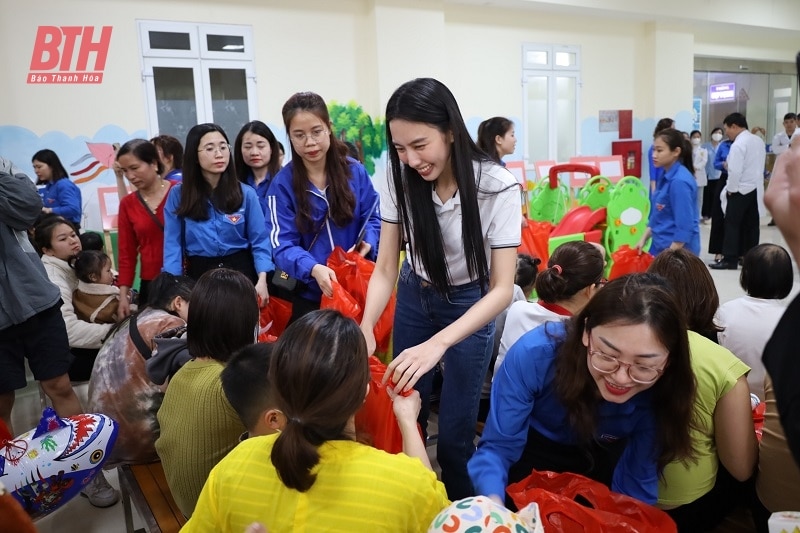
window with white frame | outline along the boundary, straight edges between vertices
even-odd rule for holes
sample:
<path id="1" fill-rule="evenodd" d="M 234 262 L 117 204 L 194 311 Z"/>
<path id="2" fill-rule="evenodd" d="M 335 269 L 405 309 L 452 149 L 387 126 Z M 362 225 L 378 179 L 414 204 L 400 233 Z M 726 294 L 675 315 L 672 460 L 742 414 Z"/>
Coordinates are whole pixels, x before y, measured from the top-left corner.
<path id="1" fill-rule="evenodd" d="M 524 128 L 525 134 L 525 159 L 530 162 L 549 160 L 564 162 L 578 153 L 578 113 L 580 81 L 580 46 L 573 46 L 542 44 L 523 44 L 522 51 Z"/>
<path id="2" fill-rule="evenodd" d="M 251 27 L 247 26 L 185 23 L 154 21 L 138 21 L 149 135 L 166 134 L 172 135 L 184 142 L 189 129 L 197 123 L 213 122 L 221 125 L 230 138 L 236 135 L 241 126 L 257 116 L 257 104 Z"/>

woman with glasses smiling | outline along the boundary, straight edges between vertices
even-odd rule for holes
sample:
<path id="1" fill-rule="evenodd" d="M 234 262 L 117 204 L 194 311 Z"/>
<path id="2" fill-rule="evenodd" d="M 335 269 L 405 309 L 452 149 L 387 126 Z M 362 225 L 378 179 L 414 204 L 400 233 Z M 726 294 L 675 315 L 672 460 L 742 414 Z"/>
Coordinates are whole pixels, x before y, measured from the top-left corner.
<path id="1" fill-rule="evenodd" d="M 283 106 L 282 115 L 291 143 L 292 159 L 275 177 L 268 191 L 268 203 L 271 244 L 277 266 L 302 284 L 294 291 L 292 321 L 320 307 L 321 295 L 332 296 L 332 281 L 337 281 L 334 272 L 326 266 L 327 260 L 334 247 L 339 246 L 346 250 L 355 250 L 361 255 L 374 260 L 377 252 L 380 223 L 378 212 L 378 195 L 363 165 L 347 155 L 347 146 L 334 135 L 327 107 L 321 96 L 311 92 L 303 92 L 292 95 Z"/>
<path id="2" fill-rule="evenodd" d="M 186 274 L 196 280 L 208 270 L 224 267 L 239 271 L 253 282 L 263 305 L 268 301 L 267 273 L 275 270 L 263 212 L 254 189 L 237 180 L 227 136 L 219 125 L 208 123 L 195 125 L 187 135 L 183 166 L 183 181 L 170 190 L 164 212 L 165 223 L 164 262 L 163 270 L 174 275 Z"/>
<path id="3" fill-rule="evenodd" d="M 662 277 L 647 274 L 628 276 L 611 281 L 569 322 L 549 322 L 524 335 L 509 351 L 493 382 L 489 417 L 477 450 L 467 466 L 477 494 L 486 495 L 502 504 L 506 486 L 527 477 L 533 469 L 578 473 L 609 485 L 612 490 L 653 505 L 657 501 L 659 472 L 670 461 L 689 458 L 693 452 L 689 431 L 696 383 L 690 364 L 687 334 L 682 312 Z"/>

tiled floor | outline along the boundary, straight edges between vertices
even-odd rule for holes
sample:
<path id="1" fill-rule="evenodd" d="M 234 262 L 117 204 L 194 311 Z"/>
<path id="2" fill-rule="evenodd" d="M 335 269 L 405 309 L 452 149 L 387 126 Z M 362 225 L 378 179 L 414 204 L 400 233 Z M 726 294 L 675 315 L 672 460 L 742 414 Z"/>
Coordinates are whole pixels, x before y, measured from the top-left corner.
<path id="1" fill-rule="evenodd" d="M 41 533 L 121 533 L 125 531 L 123 512 L 121 503 L 106 509 L 98 509 L 91 506 L 85 498 L 78 497 L 51 515 L 40 520 L 36 525 Z M 18 391 L 13 420 L 17 433 L 22 433 L 37 423 L 40 415 L 38 389 L 30 384 L 25 390 Z M 739 285 L 739 271 L 711 271 L 719 292 L 721 304 L 744 294 Z M 782 237 L 776 228 L 766 226 L 767 219 L 762 219 L 761 242 L 770 242 L 785 245 Z M 117 471 L 110 471 L 105 474 L 111 484 L 118 488 Z M 709 226 L 702 226 L 703 249 L 706 249 Z M 785 300 L 787 304 L 800 289 L 800 284 L 795 276 L 795 285 L 791 296 Z M 436 469 L 435 454 L 435 445 L 428 448 Z M 141 527 L 141 520 L 134 511 L 134 524 L 136 528 Z M 437 431 L 434 417 L 430 426 L 430 433 L 434 435 Z M 701 257 L 708 262 L 713 258 L 704 253 Z M 82 394 L 85 399 L 85 385 Z"/>

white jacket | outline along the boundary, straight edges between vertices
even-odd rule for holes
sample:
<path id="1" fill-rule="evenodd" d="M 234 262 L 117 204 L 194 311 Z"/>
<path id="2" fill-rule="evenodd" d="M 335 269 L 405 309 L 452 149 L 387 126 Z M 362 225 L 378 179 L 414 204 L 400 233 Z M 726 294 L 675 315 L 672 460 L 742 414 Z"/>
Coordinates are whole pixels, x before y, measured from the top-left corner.
<path id="1" fill-rule="evenodd" d="M 569 318 L 549 310 L 539 304 L 525 301 L 519 301 L 513 303 L 508 310 L 504 328 L 500 342 L 500 346 L 494 369 L 494 376 L 497 374 L 507 352 L 524 334 L 549 321 L 563 320 Z"/>
<path id="2" fill-rule="evenodd" d="M 52 256 L 44 255 L 41 259 L 49 280 L 59 287 L 63 303 L 61 309 L 68 335 L 70 348 L 82 348 L 93 349 L 100 348 L 102 342 L 114 324 L 94 324 L 79 320 L 74 310 L 72 301 L 73 293 L 78 286 L 78 280 L 74 271 L 67 262 Z"/>

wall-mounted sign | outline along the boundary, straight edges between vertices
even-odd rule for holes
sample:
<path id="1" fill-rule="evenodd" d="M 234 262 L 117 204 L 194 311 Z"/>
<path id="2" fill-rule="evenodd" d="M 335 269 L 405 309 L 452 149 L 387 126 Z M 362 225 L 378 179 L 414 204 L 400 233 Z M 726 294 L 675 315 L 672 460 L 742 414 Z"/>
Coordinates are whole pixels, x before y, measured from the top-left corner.
<path id="1" fill-rule="evenodd" d="M 96 26 L 39 26 L 37 32 L 27 80 L 28 84 L 98 84 L 102 82 L 112 31 L 112 26 L 99 27 L 99 36 L 95 37 Z"/>
<path id="2" fill-rule="evenodd" d="M 736 90 L 735 83 L 727 83 L 723 84 L 709 85 L 709 102 L 715 102 L 732 101 L 736 99 Z"/>

